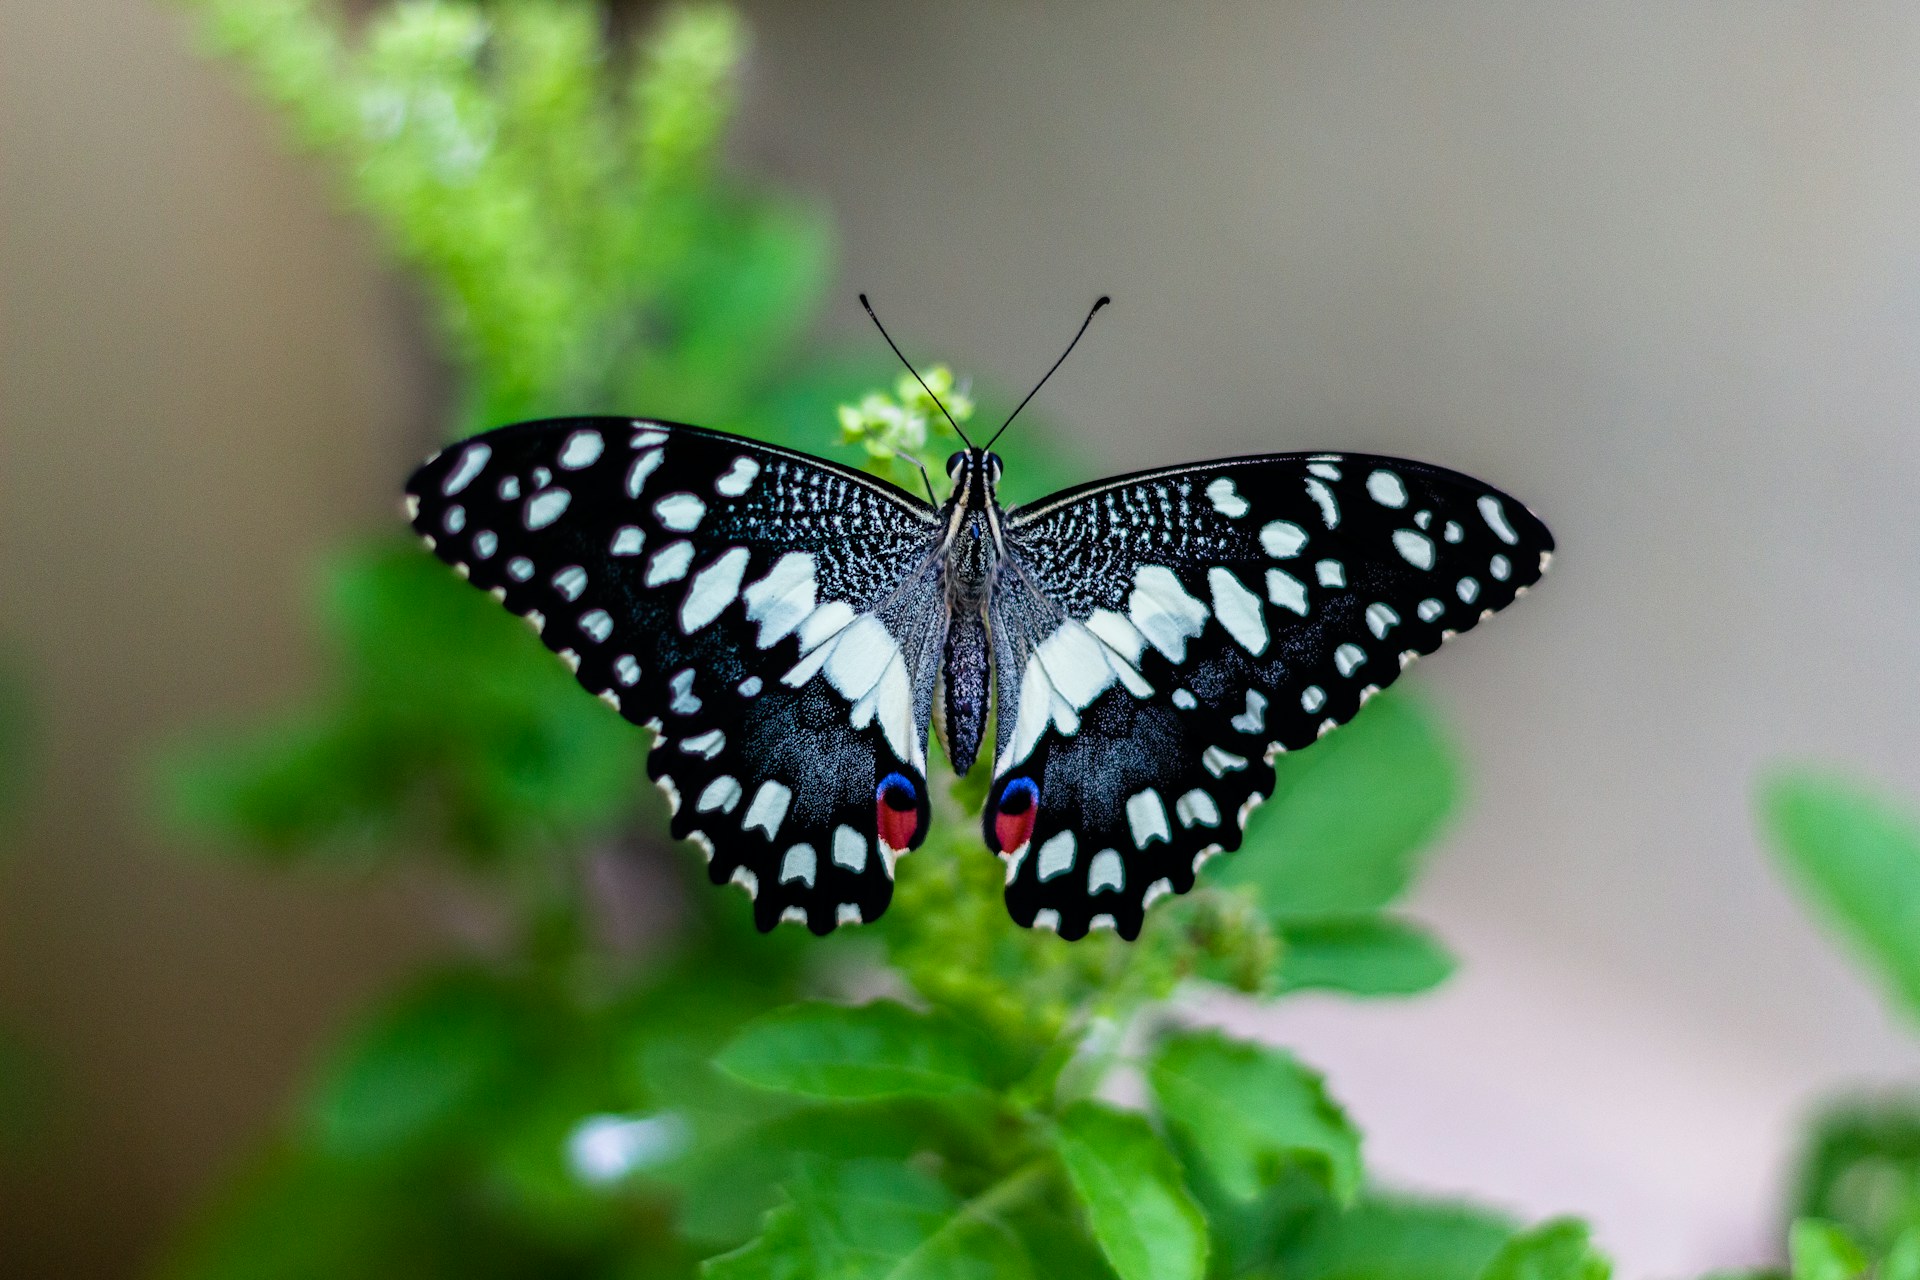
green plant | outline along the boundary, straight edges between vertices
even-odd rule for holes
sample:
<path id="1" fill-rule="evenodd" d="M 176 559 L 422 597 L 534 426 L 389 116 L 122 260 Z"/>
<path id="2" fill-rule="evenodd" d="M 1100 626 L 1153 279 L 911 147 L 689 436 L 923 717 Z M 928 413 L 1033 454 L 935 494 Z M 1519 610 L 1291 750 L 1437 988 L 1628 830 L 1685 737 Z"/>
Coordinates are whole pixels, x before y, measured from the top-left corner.
<path id="1" fill-rule="evenodd" d="M 1793 769 L 1778 771 L 1762 785 L 1759 804 L 1762 827 L 1782 869 L 1885 990 L 1895 1008 L 1909 1019 L 1920 1019 L 1920 821 L 1902 805 L 1857 782 L 1823 770 Z M 1792 1194 L 1793 1217 L 1821 1225 L 1795 1229 L 1793 1254 L 1798 1275 L 1804 1250 L 1821 1254 L 1823 1274 L 1853 1275 L 1874 1264 L 1882 1277 L 1920 1275 L 1920 1092 L 1838 1098 L 1813 1119 Z"/>
<path id="2" fill-rule="evenodd" d="M 1267 999 L 1310 988 L 1364 996 L 1410 996 L 1444 981 L 1453 963 L 1435 938 L 1392 910 L 1457 796 L 1455 757 L 1415 699 L 1389 694 L 1314 749 L 1283 758 L 1278 788 L 1237 856 L 1213 865 L 1196 892 L 1158 909 L 1137 945 L 1104 934 L 1076 944 L 1011 926 L 1000 903 L 1002 870 L 974 835 L 983 777 L 943 780 L 934 837 L 901 865 L 894 909 L 865 937 L 752 934 L 739 899 L 707 889 L 691 854 L 659 848 L 659 809 L 641 780 L 639 736 L 579 689 L 512 621 L 413 547 L 384 542 L 348 551 L 328 571 L 321 612 L 336 658 L 324 693 L 299 715 L 173 754 L 165 787 L 176 823 L 275 863 L 375 865 L 432 851 L 489 887 L 511 925 L 500 946 L 418 975 L 329 1052 L 286 1125 L 188 1229 L 167 1265 L 171 1276 L 979 1276 L 1596 1277 L 1606 1273 L 1576 1223 L 1524 1231 L 1474 1207 L 1396 1199 L 1367 1180 L 1358 1130 L 1314 1070 L 1283 1050 L 1184 1025 L 1172 997 L 1196 983 Z M 725 8 L 670 9 L 630 48 L 595 6 L 558 0 L 383 5 L 358 28 L 312 0 L 189 0 L 213 46 L 242 62 L 421 283 L 463 384 L 449 434 L 519 417 L 621 406 L 743 431 L 855 460 L 906 484 L 955 442 L 920 389 L 800 345 L 828 272 L 828 225 L 817 209 L 741 185 L 717 164 L 743 33 Z M 667 943 L 638 959 L 604 945 L 605 868 L 646 867 L 649 894 L 685 902 Z M 1067 477 L 1025 421 L 1009 442 L 1008 477 L 1043 491 Z M 974 406 L 937 367 L 928 376 L 962 417 Z M 1116 1107 L 1108 1089 L 1133 1076 L 1147 1105 Z"/>

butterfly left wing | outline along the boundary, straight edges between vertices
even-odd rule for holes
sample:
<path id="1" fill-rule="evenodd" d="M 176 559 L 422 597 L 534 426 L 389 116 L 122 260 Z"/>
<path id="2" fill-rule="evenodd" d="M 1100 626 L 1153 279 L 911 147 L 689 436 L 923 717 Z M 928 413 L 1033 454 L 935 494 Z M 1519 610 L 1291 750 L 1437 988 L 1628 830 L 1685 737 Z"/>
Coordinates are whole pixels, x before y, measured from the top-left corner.
<path id="1" fill-rule="evenodd" d="M 1274 786 L 1273 756 L 1306 747 L 1346 720 L 1413 660 L 1510 603 L 1544 573 L 1554 543 L 1548 531 L 1521 503 L 1470 477 L 1425 464 L 1361 455 L 1316 454 L 1242 458 L 1127 477 L 1074 489 L 1006 514 L 1005 556 L 992 601 L 998 719 L 994 779 L 983 819 L 988 846 L 1007 859 L 1007 904 L 1015 920 L 1077 938 L 1101 924 L 1135 938 L 1147 906 L 1162 893 L 1188 891 L 1204 858 L 1239 847 L 1246 819 Z"/>
<path id="2" fill-rule="evenodd" d="M 937 584 L 938 521 L 931 508 L 890 485 L 828 462 L 713 431 L 647 420 L 581 418 L 517 424 L 451 446 L 421 467 L 407 484 L 413 526 L 440 558 L 529 622 L 586 688 L 656 735 L 647 770 L 670 796 L 673 836 L 701 843 L 715 884 L 733 880 L 753 894 L 755 923 L 764 931 L 783 918 L 802 920 L 816 933 L 877 917 L 891 901 L 893 856 L 919 844 L 928 826 L 924 749 L 946 605 Z"/>

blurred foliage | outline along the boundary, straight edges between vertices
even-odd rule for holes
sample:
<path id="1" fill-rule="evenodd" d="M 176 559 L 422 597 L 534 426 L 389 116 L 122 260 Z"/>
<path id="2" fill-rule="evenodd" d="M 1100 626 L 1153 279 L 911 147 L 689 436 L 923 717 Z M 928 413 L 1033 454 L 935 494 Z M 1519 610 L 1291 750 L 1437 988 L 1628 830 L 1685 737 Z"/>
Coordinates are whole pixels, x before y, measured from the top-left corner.
<path id="1" fill-rule="evenodd" d="M 1402 997 L 1443 982 L 1453 961 L 1430 934 L 1392 911 L 1458 796 L 1455 754 L 1414 699 L 1390 693 L 1314 749 L 1280 758 L 1278 787 L 1235 857 L 1216 862 L 1193 893 L 1159 908 L 1135 945 L 1105 933 L 1075 944 L 1009 923 L 1000 866 L 976 837 L 982 778 L 943 780 L 932 839 L 901 866 L 893 910 L 863 937 L 752 933 L 743 899 L 711 890 L 685 850 L 663 856 L 637 735 L 575 685 L 515 621 L 410 545 L 353 548 L 328 569 L 319 612 L 334 655 L 325 690 L 305 711 L 259 729 L 213 733 L 168 759 L 167 805 L 178 826 L 272 864 L 376 863 L 440 853 L 489 888 L 514 926 L 495 950 L 420 974 L 348 1029 L 319 1066 L 286 1124 L 183 1233 L 164 1270 L 177 1280 L 271 1277 L 808 1277 L 1089 1276 L 1593 1280 L 1607 1273 L 1575 1223 L 1522 1233 L 1497 1214 L 1386 1196 L 1365 1175 L 1359 1130 L 1317 1072 L 1283 1049 L 1183 1027 L 1167 1000 L 1193 984 L 1265 999 L 1304 989 Z M 924 390 L 873 361 L 834 360 L 800 346 L 831 270 L 828 222 L 813 206 L 740 184 L 719 165 L 744 34 L 727 8 L 667 8 L 629 44 L 598 6 L 565 0 L 378 4 L 356 23 L 315 0 L 184 0 L 212 47 L 240 63 L 422 286 L 462 382 L 451 435 L 518 418 L 615 408 L 698 421 L 841 457 L 911 485 L 959 442 Z M 593 865 L 611 856 L 648 866 L 648 892 L 686 899 L 668 945 L 636 960 L 598 942 Z M 1037 496 L 1076 477 L 1030 424 L 1006 442 L 1008 500 Z M 934 364 L 927 379 L 961 420 L 989 403 Z M 1105 1102 L 1124 1075 L 1145 1081 L 1140 1107 Z"/>
<path id="2" fill-rule="evenodd" d="M 28 780 L 33 767 L 31 702 L 21 665 L 10 649 L 0 648 L 0 874 L 4 874 L 4 857 L 9 850 L 17 811 L 28 790 Z M 25 1151 L 37 1134 L 51 1086 L 47 1064 L 4 1019 L 0 1017 L 0 1160 Z M 7 890 L 0 881 L 0 895 Z"/>
<path id="3" fill-rule="evenodd" d="M 1781 769 L 1762 784 L 1758 801 L 1761 828 L 1788 878 L 1882 985 L 1896 1009 L 1911 1022 L 1920 1018 L 1920 822 L 1908 808 L 1853 780 L 1821 770 Z M 1826 1280 L 1865 1275 L 1920 1278 L 1920 1094 L 1845 1097 L 1830 1103 L 1812 1123 L 1792 1190 L 1790 1253 L 1793 1274 Z"/>

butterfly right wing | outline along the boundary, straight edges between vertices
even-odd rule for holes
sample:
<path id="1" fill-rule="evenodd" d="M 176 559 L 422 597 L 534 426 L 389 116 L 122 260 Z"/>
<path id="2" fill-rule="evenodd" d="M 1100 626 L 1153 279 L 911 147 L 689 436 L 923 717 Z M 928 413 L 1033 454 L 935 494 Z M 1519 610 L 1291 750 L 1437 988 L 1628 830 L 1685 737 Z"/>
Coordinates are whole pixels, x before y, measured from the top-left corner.
<path id="1" fill-rule="evenodd" d="M 417 470 L 407 486 L 414 528 L 441 559 L 528 621 L 590 691 L 657 736 L 647 767 L 674 807 L 672 834 L 703 845 L 715 884 L 731 879 L 752 893 L 758 927 L 798 918 L 817 933 L 876 918 L 891 900 L 893 856 L 920 843 L 928 824 L 925 745 L 945 613 L 935 555 L 941 530 L 931 508 L 891 486 L 822 460 L 715 432 L 646 420 L 583 418 L 518 424 L 452 445 Z"/>
<path id="2" fill-rule="evenodd" d="M 1104 923 L 1133 938 L 1154 898 L 1191 889 L 1201 860 L 1239 847 L 1246 818 L 1274 787 L 1273 755 L 1309 747 L 1397 677 L 1407 663 L 1510 603 L 1545 572 L 1553 537 L 1522 504 L 1472 477 L 1417 462 L 1361 455 L 1285 454 L 1204 463 L 1087 485 L 1006 514 L 1006 555 L 993 598 L 998 726 L 993 784 L 983 822 L 989 847 L 1008 858 L 1007 906 L 1018 923 L 1050 925 L 1070 939 Z"/>

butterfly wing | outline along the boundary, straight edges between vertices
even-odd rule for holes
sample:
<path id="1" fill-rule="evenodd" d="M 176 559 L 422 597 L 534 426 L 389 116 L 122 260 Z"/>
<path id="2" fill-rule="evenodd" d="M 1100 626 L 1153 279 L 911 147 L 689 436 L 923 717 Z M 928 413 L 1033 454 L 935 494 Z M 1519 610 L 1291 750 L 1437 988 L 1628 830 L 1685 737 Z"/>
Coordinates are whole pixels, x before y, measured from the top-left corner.
<path id="1" fill-rule="evenodd" d="M 1305 747 L 1352 716 L 1411 661 L 1510 603 L 1545 571 L 1553 545 L 1550 533 L 1521 503 L 1468 476 L 1422 464 L 1380 457 L 1321 454 L 1253 457 L 1160 471 L 1084 486 L 1007 513 L 1006 558 L 993 598 L 998 720 L 994 781 L 984 819 L 988 845 L 1008 859 L 1007 904 L 1015 920 L 1076 938 L 1100 924 L 1136 937 L 1147 905 L 1165 892 L 1186 892 L 1205 857 L 1239 847 L 1246 818 L 1274 787 L 1273 755 Z"/>
<path id="2" fill-rule="evenodd" d="M 892 486 L 830 463 L 723 434 L 674 424 L 609 417 L 520 423 L 450 446 L 415 472 L 407 487 L 413 526 L 440 558 L 527 620 L 589 690 L 656 735 L 647 770 L 670 797 L 673 835 L 701 843 L 715 884 L 731 879 L 749 889 L 763 931 L 783 918 L 802 920 L 816 933 L 877 917 L 891 899 L 893 856 L 918 845 L 927 828 L 925 744 L 945 609 L 934 557 L 941 529 L 932 508 Z"/>

